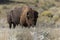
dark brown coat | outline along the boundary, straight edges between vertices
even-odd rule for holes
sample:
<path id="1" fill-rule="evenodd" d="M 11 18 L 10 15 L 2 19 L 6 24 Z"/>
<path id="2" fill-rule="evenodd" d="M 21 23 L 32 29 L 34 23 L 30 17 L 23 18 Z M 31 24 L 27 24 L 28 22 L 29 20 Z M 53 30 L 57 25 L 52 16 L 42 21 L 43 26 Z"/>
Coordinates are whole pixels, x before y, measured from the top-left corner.
<path id="1" fill-rule="evenodd" d="M 10 29 L 12 27 L 12 23 L 14 28 L 17 26 L 15 25 L 18 25 L 20 21 L 20 17 L 21 11 L 23 9 L 16 7 L 15 8 L 9 11 L 7 15 L 7 20 L 9 24 Z"/>
<path id="2" fill-rule="evenodd" d="M 36 23 L 38 16 L 38 12 L 34 10 L 31 10 L 33 9 L 28 6 L 25 6 L 22 8 L 22 12 L 20 18 L 20 24 L 23 26 L 27 27 L 28 25 L 28 27 L 36 25 Z"/>

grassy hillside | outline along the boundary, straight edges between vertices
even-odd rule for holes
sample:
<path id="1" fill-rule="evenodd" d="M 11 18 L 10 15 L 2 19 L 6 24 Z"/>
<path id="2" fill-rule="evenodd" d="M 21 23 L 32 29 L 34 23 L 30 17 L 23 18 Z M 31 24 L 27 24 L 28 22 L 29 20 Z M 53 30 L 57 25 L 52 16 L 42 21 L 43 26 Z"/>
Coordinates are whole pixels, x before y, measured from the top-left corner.
<path id="1" fill-rule="evenodd" d="M 1 3 L 0 6 L 0 40 L 60 40 L 60 0 L 12 0 L 10 1 L 5 3 Z M 16 28 L 15 29 L 11 28 L 13 29 L 9 29 L 6 17 L 7 13 L 10 9 L 12 9 L 17 6 L 21 7 L 22 6 L 26 4 L 30 6 L 30 7 L 39 12 L 38 17 L 37 23 L 35 27 L 34 28 L 30 27 L 32 28 L 22 28 L 20 25 L 16 26 Z M 2 35 L 2 36 L 1 37 L 1 35 Z"/>

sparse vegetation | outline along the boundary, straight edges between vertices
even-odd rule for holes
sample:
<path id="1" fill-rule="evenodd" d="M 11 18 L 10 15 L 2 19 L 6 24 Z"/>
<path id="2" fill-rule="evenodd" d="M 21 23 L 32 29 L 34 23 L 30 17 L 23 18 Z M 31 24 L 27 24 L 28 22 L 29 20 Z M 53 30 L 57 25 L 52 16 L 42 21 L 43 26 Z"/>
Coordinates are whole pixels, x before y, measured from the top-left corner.
<path id="1" fill-rule="evenodd" d="M 53 14 L 49 11 L 45 11 L 40 14 L 43 16 L 53 17 Z"/>
<path id="2" fill-rule="evenodd" d="M 8 7 L 7 6 L 3 6 L 2 10 L 3 9 L 8 9 Z"/>
<path id="3" fill-rule="evenodd" d="M 4 2 L 0 3 L 0 35 L 2 35 L 2 36 L 0 36 L 0 40 L 34 40 L 35 39 L 36 40 L 37 39 L 37 40 L 60 40 L 60 1 L 59 0 L 13 0 L 12 1 L 10 0 L 10 1 L 9 0 L 4 0 L 5 1 L 5 3 Z M 39 12 L 38 20 L 37 20 L 37 24 L 36 27 L 33 27 L 33 28 L 31 27 L 31 28 L 21 28 L 21 26 L 20 25 L 16 26 L 16 28 L 15 29 L 12 28 L 12 29 L 9 29 L 8 24 L 7 25 L 6 14 L 8 14 L 6 13 L 8 10 L 13 9 L 15 6 L 19 6 L 20 7 L 26 4 L 27 4 L 30 6 L 34 9 L 37 10 Z M 47 33 L 47 35 L 45 37 L 44 34 L 46 34 Z M 0 0 L 0 2 L 3 1 L 3 0 Z M 9 1 L 8 3 L 7 1 Z M 57 25 L 57 27 L 55 25 Z M 41 32 L 43 32 L 41 33 Z M 37 6 L 37 7 L 36 7 Z M 54 24 L 55 23 L 55 24 Z M 59 27 L 59 28 L 58 27 Z M 1 28 L 2 28 L 2 29 Z M 46 32 L 46 33 L 45 32 Z M 48 32 L 48 33 L 47 33 Z M 35 38 L 36 38 L 36 39 Z M 43 39 L 42 39 L 43 38 Z"/>
<path id="4" fill-rule="evenodd" d="M 55 22 L 59 20 L 58 19 L 60 18 L 58 15 L 54 15 L 53 18 L 53 19 Z"/>
<path id="5" fill-rule="evenodd" d="M 29 33 L 31 32 L 26 32 L 28 31 L 24 32 L 23 32 L 17 35 L 16 36 L 17 40 L 33 40 L 33 38 L 31 34 Z"/>

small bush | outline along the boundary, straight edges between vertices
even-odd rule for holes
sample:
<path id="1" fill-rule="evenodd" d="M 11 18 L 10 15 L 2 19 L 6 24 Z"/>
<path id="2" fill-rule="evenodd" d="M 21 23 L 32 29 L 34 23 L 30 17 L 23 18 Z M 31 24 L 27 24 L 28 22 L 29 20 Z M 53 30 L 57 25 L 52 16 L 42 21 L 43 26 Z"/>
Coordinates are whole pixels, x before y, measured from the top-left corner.
<path id="1" fill-rule="evenodd" d="M 60 18 L 58 17 L 60 16 L 56 15 L 54 17 L 53 15 L 53 20 L 56 21 Z"/>
<path id="2" fill-rule="evenodd" d="M 1 7 L 4 9 L 8 9 L 8 7 L 6 6 Z"/>
<path id="3" fill-rule="evenodd" d="M 40 14 L 43 16 L 53 17 L 52 13 L 49 11 L 45 11 Z"/>
<path id="4" fill-rule="evenodd" d="M 29 33 L 31 32 L 25 31 L 17 35 L 16 36 L 17 40 L 33 40 L 32 35 Z"/>

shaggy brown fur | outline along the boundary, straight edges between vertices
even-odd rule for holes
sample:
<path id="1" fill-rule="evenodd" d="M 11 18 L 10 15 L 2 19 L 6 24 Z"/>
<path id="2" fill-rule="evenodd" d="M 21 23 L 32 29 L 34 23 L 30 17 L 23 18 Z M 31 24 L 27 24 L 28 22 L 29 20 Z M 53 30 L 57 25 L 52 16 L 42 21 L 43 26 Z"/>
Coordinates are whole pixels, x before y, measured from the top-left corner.
<path id="1" fill-rule="evenodd" d="M 9 13 L 8 11 L 7 18 L 7 20 L 9 24 L 10 29 L 12 27 L 12 23 L 14 28 L 15 28 L 15 26 L 19 24 L 20 20 L 20 16 L 22 9 L 17 7 L 15 7 L 12 11 L 11 9 Z"/>
<path id="2" fill-rule="evenodd" d="M 27 13 L 29 9 L 28 6 L 23 6 L 22 9 L 22 11 L 20 19 L 20 23 L 23 27 L 23 25 L 26 26 L 27 25 L 26 21 L 27 17 L 26 19 L 27 15 Z"/>
<path id="3" fill-rule="evenodd" d="M 20 23 L 21 25 L 26 27 L 27 25 L 28 27 L 36 25 L 37 18 L 38 16 L 38 12 L 34 11 L 36 10 L 31 10 L 33 9 L 28 6 L 24 6 L 22 9 L 22 12 L 20 18 Z"/>

